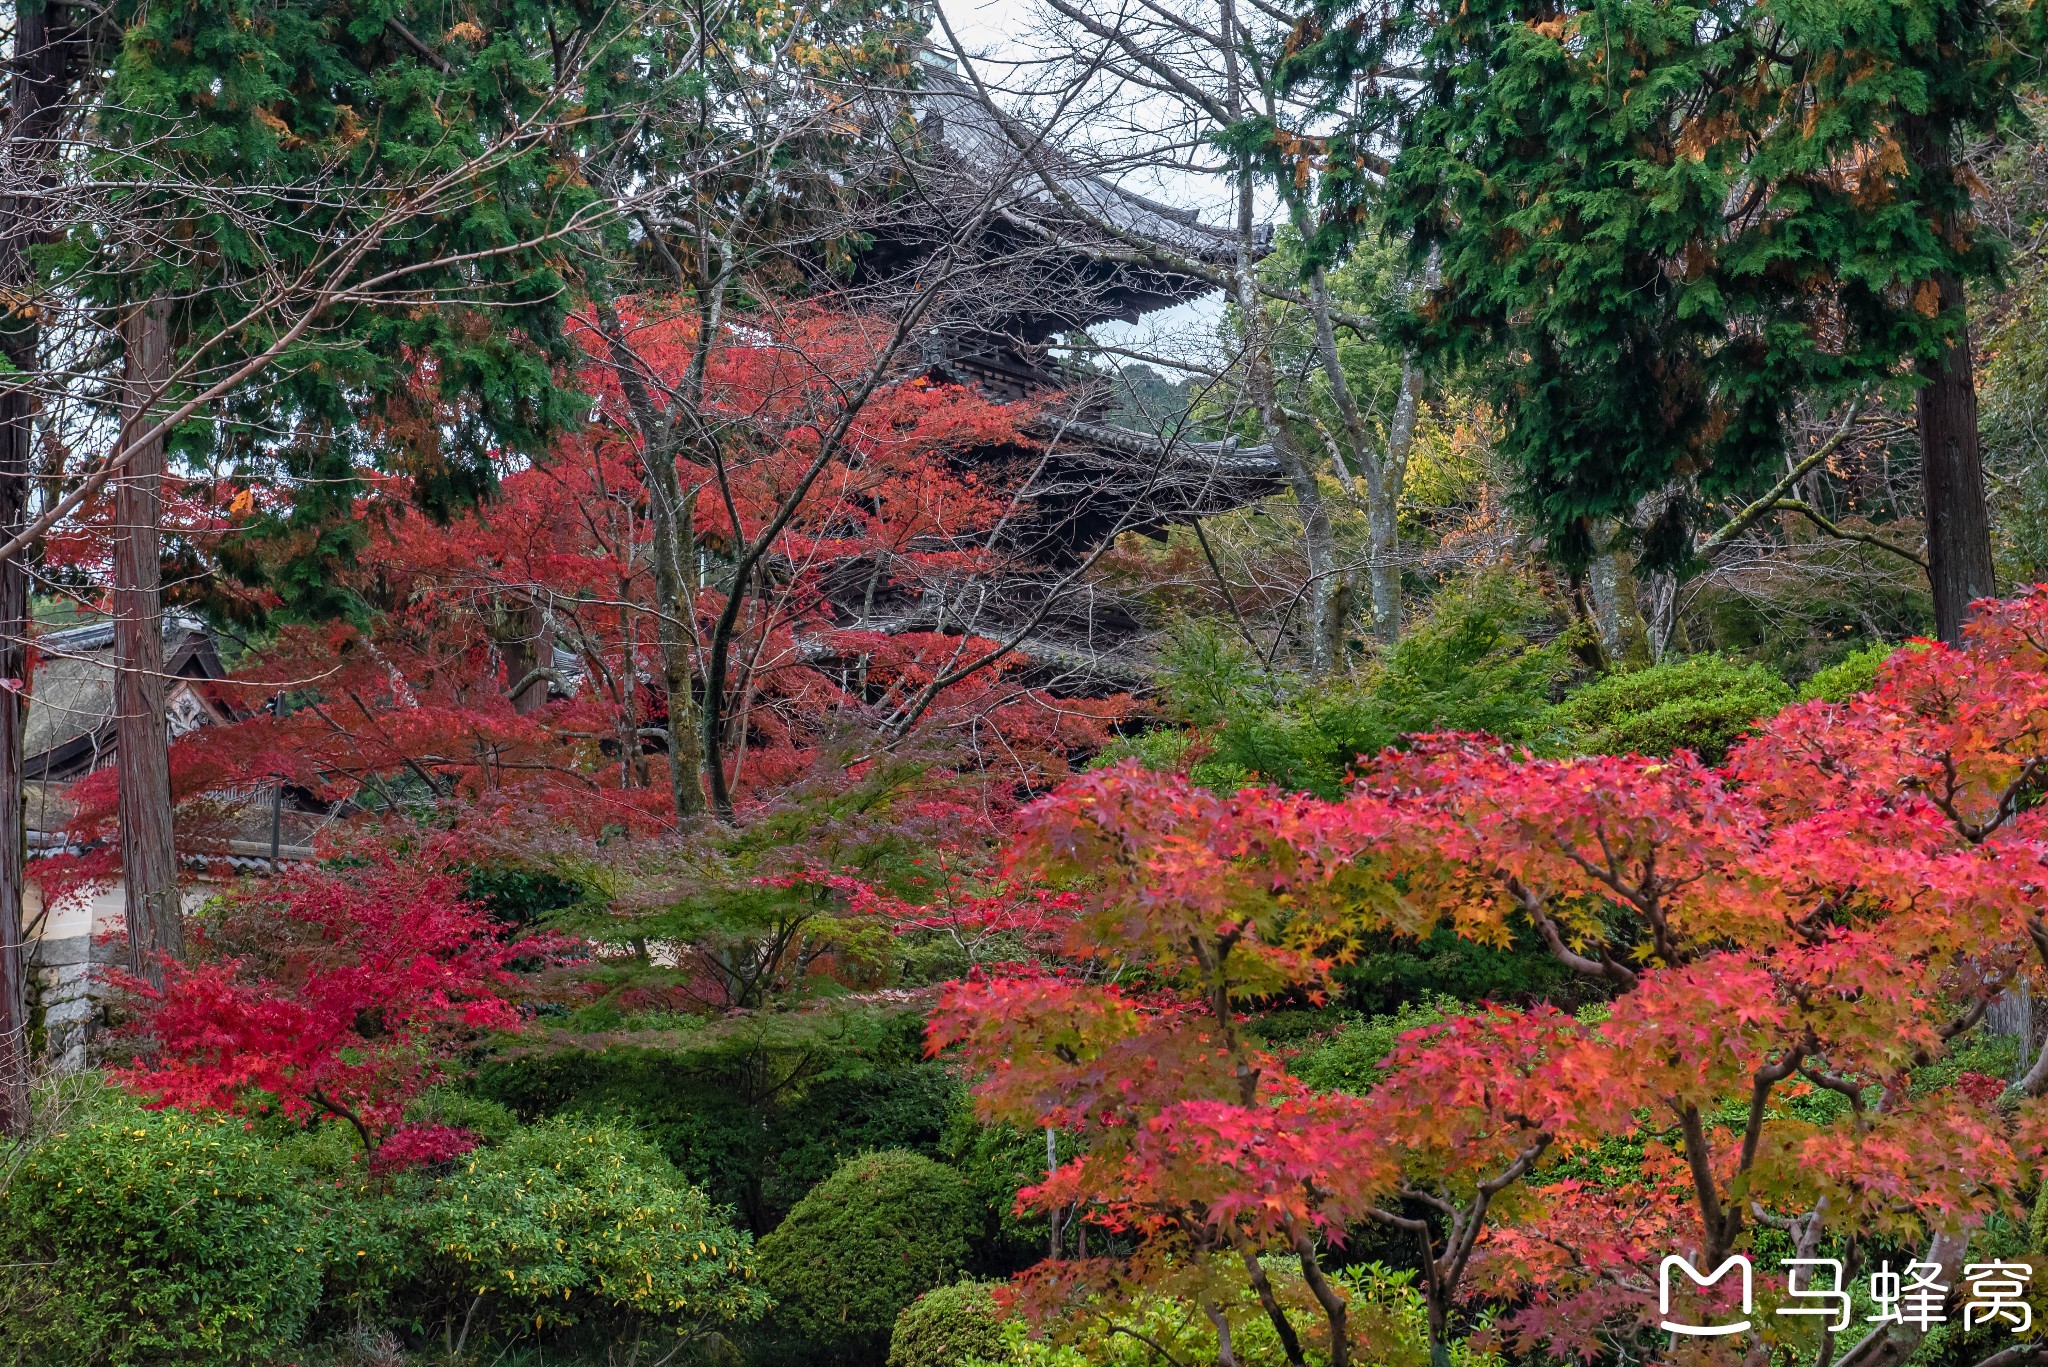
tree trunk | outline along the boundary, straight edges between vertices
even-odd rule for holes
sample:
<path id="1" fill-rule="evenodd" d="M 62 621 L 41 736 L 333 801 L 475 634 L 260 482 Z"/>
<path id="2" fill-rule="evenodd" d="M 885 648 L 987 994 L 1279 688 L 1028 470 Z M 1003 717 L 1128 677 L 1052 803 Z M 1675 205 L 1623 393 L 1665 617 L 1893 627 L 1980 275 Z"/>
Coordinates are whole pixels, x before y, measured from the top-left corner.
<path id="1" fill-rule="evenodd" d="M 1623 644 L 1623 627 L 1619 589 L 1620 568 L 1617 555 L 1611 550 L 1600 550 L 1589 564 L 1588 577 L 1593 607 L 1593 618 L 1603 651 L 1610 662 L 1619 661 Z"/>
<path id="2" fill-rule="evenodd" d="M 0 1137 L 26 1134 L 30 1121 L 27 968 L 23 926 L 26 856 L 23 745 L 28 696 L 28 578 L 25 552 L 0 562 Z M 12 536 L 27 522 L 34 417 L 29 394 L 17 388 L 0 396 L 0 535 Z M 0 344 L 18 373 L 28 373 L 34 365 L 36 343 L 34 323 L 6 328 Z"/>
<path id="3" fill-rule="evenodd" d="M 28 555 L 26 550 L 0 564 L 0 1135 L 24 1134 L 30 1125 L 27 983 L 23 929 L 26 847 L 22 741 L 28 703 Z M 84 41 L 64 22 L 68 11 L 51 0 L 19 0 L 15 7 L 5 134 L 17 192 L 0 201 L 0 288 L 27 295 L 35 274 L 25 250 L 48 232 L 40 195 L 30 188 L 29 172 L 54 162 L 54 140 L 70 90 L 84 64 Z M 15 533 L 27 522 L 33 458 L 35 400 L 24 386 L 0 395 L 0 530 Z M 33 313 L 24 308 L 0 319 L 0 349 L 19 376 L 38 370 L 39 328 Z"/>
<path id="4" fill-rule="evenodd" d="M 694 597 L 689 591 L 695 554 L 694 527 L 695 500 L 681 498 L 672 452 L 649 458 L 651 478 L 658 483 L 665 473 L 667 487 L 651 496 L 657 596 L 660 604 L 656 622 L 668 712 L 668 756 L 673 800 L 679 817 L 702 815 L 706 807 L 702 777 L 703 763 L 691 664 L 691 624 L 694 613 Z"/>
<path id="5" fill-rule="evenodd" d="M 1958 644 L 1973 601 L 1995 595 L 1994 570 L 1982 467 L 1965 292 L 1961 281 L 1950 273 L 1936 276 L 1941 311 L 1955 319 L 1954 339 L 1939 357 L 1920 359 L 1916 369 L 1925 383 L 1915 396 L 1921 450 L 1929 567 L 1937 634 L 1944 643 Z"/>
<path id="6" fill-rule="evenodd" d="M 1370 585 L 1375 634 L 1383 643 L 1392 644 L 1400 633 L 1402 610 L 1398 513 L 1418 423 L 1423 374 L 1412 359 L 1404 363 L 1399 395 L 1390 425 L 1380 493 L 1369 510 L 1369 532 L 1371 544 Z"/>
<path id="7" fill-rule="evenodd" d="M 1315 473 L 1296 450 L 1286 428 L 1271 367 L 1269 329 L 1256 288 L 1248 248 L 1240 248 L 1237 292 L 1246 338 L 1244 363 L 1246 386 L 1300 515 L 1309 579 L 1302 593 L 1308 602 L 1305 663 L 1310 675 L 1327 674 L 1342 662 L 1348 587 L 1338 566 L 1333 530 Z"/>
<path id="8" fill-rule="evenodd" d="M 165 455 L 161 438 L 133 448 L 115 483 L 115 570 L 116 728 L 119 822 L 129 951 L 138 972 L 153 983 L 161 983 L 164 962 L 182 957 L 183 937 L 171 814 L 160 579 L 161 484 Z M 148 427 L 150 406 L 169 374 L 169 313 L 167 301 L 156 298 L 135 309 L 124 323 L 126 423 L 131 434 Z"/>
<path id="9" fill-rule="evenodd" d="M 554 641 L 546 611 L 538 602 L 526 598 L 509 606 L 502 650 L 506 664 L 509 699 L 516 714 L 526 716 L 537 711 L 548 702 L 550 680 L 547 672 L 553 669 Z"/>
<path id="10" fill-rule="evenodd" d="M 596 309 L 613 365 L 640 438 L 644 488 L 648 492 L 656 597 L 655 621 L 668 709 L 667 748 L 673 802 L 680 819 L 704 812 L 703 761 L 690 658 L 694 618 L 693 572 L 695 499 L 682 497 L 676 457 L 677 424 L 657 407 L 646 385 L 639 357 L 632 351 L 617 311 L 609 300 L 600 300 Z"/>
<path id="11" fill-rule="evenodd" d="M 1994 573 L 1982 468 L 1966 294 L 1961 278 L 1941 271 L 1919 287 L 1934 290 L 1939 316 L 1950 325 L 1950 341 L 1937 356 L 1916 358 L 1915 368 L 1923 383 L 1916 395 L 1916 414 L 1922 463 L 1929 574 L 1938 638 L 1957 645 L 1972 602 L 1995 594 Z M 1967 215 L 1968 201 L 1956 182 L 1948 138 L 1930 115 L 1902 119 L 1901 140 L 1922 186 L 1936 233 L 1957 242 L 1968 225 L 1951 221 L 1951 210 Z"/>
<path id="12" fill-rule="evenodd" d="M 1331 319 L 1330 299 L 1326 275 L 1319 266 L 1311 280 L 1310 299 L 1324 371 L 1351 447 L 1352 457 L 1365 481 L 1369 544 L 1368 576 L 1374 636 L 1385 645 L 1398 639 L 1401 621 L 1398 510 L 1418 419 L 1423 376 L 1412 360 L 1403 365 L 1400 389 L 1384 452 L 1372 451 L 1365 424 L 1345 377 Z"/>

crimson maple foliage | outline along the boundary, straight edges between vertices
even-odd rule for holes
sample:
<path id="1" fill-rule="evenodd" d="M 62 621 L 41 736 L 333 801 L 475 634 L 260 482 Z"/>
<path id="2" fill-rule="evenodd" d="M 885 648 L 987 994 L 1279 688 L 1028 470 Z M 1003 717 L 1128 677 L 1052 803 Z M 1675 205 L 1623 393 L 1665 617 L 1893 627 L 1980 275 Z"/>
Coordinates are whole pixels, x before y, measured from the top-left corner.
<path id="1" fill-rule="evenodd" d="M 353 621 L 287 625 L 243 660 L 220 694 L 244 719 L 176 742 L 171 762 L 181 850 L 216 853 L 236 831 L 235 794 L 279 781 L 320 801 L 401 814 L 430 803 L 481 831 L 524 829 L 651 833 L 674 826 L 673 804 L 650 774 L 666 723 L 644 467 L 614 369 L 594 356 L 583 373 L 595 419 L 538 463 L 506 472 L 495 500 L 440 525 L 419 510 L 403 477 L 367 475 L 357 515 L 373 532 L 338 584 L 365 606 Z M 1029 681 L 1030 661 L 970 632 L 843 621 L 849 572 L 865 604 L 1009 571 L 991 535 L 1018 508 L 1012 491 L 987 485 L 958 458 L 977 449 L 1015 447 L 1032 405 L 1000 403 L 912 374 L 882 385 L 857 413 L 839 455 L 800 503 L 745 593 L 728 684 L 729 788 L 759 801 L 807 774 L 828 742 L 889 730 L 920 707 L 923 728 L 957 741 L 986 820 L 1068 773 L 1068 757 L 1099 745 L 1130 700 L 1057 698 Z M 694 535 L 701 552 L 681 608 L 700 641 L 724 607 L 715 566 L 739 537 L 758 535 L 878 344 L 861 320 L 813 312 L 784 320 L 776 332 L 733 327 L 705 354 L 707 411 L 728 456 L 718 472 L 695 468 Z M 66 887 L 111 876 L 117 782 L 110 771 L 73 788 L 72 842 L 87 852 L 50 871 Z M 634 313 L 634 348 L 658 376 L 699 357 L 691 324 L 647 306 Z M 196 542 L 231 531 L 254 510 L 210 511 L 195 488 L 188 533 Z M 925 698 L 947 671 L 991 653 L 995 661 Z"/>
<path id="2" fill-rule="evenodd" d="M 135 1018 L 127 1033 L 137 1047 L 135 1061 L 114 1076 L 154 1104 L 252 1114 L 273 1111 L 299 1121 L 334 1116 L 355 1125 L 369 1150 L 397 1123 L 407 1101 L 440 1076 L 450 1055 L 487 1033 L 519 1029 L 521 1015 L 506 997 L 514 961 L 548 953 L 550 944 L 512 941 L 464 893 L 445 851 L 364 847 L 353 850 L 347 867 L 288 870 L 268 883 L 234 890 L 197 924 L 195 963 L 167 963 L 162 988 L 124 973 L 115 976 L 134 1001 Z"/>
<path id="3" fill-rule="evenodd" d="M 1224 798 L 1131 766 L 1072 782 L 1023 818 L 1020 868 L 1080 882 L 1087 900 L 1066 950 L 1091 976 L 970 982 L 950 990 L 931 1024 L 932 1046 L 964 1051 L 986 1116 L 1072 1132 L 1084 1156 L 1020 1200 L 1044 1207 L 1082 1203 L 1093 1219 L 1138 1241 L 1135 1256 L 1033 1273 L 1066 1303 L 1132 1277 L 1199 1296 L 1233 1256 L 1256 1285 L 1254 1254 L 1285 1250 L 1318 1300 L 1317 1258 L 1363 1218 L 1415 1236 L 1438 1348 L 1460 1297 L 1512 1301 L 1504 1326 L 1528 1349 L 1587 1356 L 1655 1321 L 1658 1260 L 1675 1251 L 1715 1264 L 1770 1226 L 1806 1255 L 1826 1245 L 1857 1275 L 1870 1249 L 1921 1240 L 1954 1285 L 1974 1229 L 2011 1206 L 2047 1131 L 2048 1053 L 2019 1085 L 2016 1110 L 1981 1076 L 1929 1090 L 1913 1078 L 1979 1026 L 1995 995 L 2048 967 L 2048 818 L 2036 803 L 2048 758 L 2048 587 L 1980 609 L 1962 650 L 1918 642 L 1888 662 L 1874 691 L 1843 705 L 1813 702 L 1783 712 L 1715 769 L 1688 755 L 1542 760 L 1480 736 L 1436 736 L 1364 764 L 1354 792 L 1336 802 L 1255 789 Z M 1306 1096 L 1248 1036 L 1238 1012 L 1288 994 L 1316 994 L 1365 932 L 1456 933 L 1500 945 L 1521 922 L 1561 961 L 1614 994 L 1602 1020 L 1496 1007 L 1403 1038 L 1382 1081 L 1357 1098 Z M 1322 1303 L 1315 1333 L 1281 1340 L 1343 1360 L 1343 1308 Z M 1634 1167 L 1598 1158 L 1603 1142 L 1641 1145 Z M 1824 1330 L 1803 1323 L 1773 1336 L 1813 1350 Z M 1884 1326 L 1889 1354 L 1911 1349 L 1911 1331 Z M 1143 994 L 1101 982 L 1111 964 Z M 1295 1312 L 1266 1296 L 1277 1329 Z M 1762 1323 L 1784 1288 L 1764 1286 Z"/>

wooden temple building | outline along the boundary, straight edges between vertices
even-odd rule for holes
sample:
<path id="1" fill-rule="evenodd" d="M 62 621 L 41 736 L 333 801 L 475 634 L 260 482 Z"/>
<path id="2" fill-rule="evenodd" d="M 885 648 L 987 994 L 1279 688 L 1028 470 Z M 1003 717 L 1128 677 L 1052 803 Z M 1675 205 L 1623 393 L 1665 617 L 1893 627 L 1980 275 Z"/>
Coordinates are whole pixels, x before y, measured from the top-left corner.
<path id="1" fill-rule="evenodd" d="M 1129 321 L 1217 292 L 1214 276 L 1236 266 L 1240 237 L 1202 222 L 1198 214 L 1132 192 L 1024 138 L 1029 156 L 1018 146 L 1023 130 L 985 105 L 976 89 L 942 59 L 927 60 L 911 98 L 924 170 L 943 192 L 921 194 L 915 208 L 877 232 L 858 269 L 868 281 L 907 276 L 944 247 L 970 237 L 966 250 L 981 287 L 977 305 L 930 319 L 919 341 L 921 363 L 932 380 L 967 385 L 995 401 L 1052 400 L 1023 430 L 1035 445 L 968 452 L 959 462 L 1013 494 L 1022 512 L 1005 527 L 1002 544 L 1018 568 L 995 592 L 977 582 L 973 608 L 949 600 L 943 584 L 877 594 L 853 591 L 873 578 L 865 564 L 837 568 L 844 627 L 893 632 L 947 630 L 1003 639 L 1008 628 L 1038 617 L 1022 647 L 1057 688 L 1086 691 L 1127 687 L 1138 677 L 1125 649 L 1140 624 L 1117 603 L 1075 588 L 1071 572 L 1105 540 L 1130 532 L 1163 539 L 1167 528 L 1244 506 L 1279 491 L 1280 467 L 1270 447 L 1200 440 L 1118 424 L 1111 377 L 1058 359 L 1060 340 L 1099 323 Z"/>

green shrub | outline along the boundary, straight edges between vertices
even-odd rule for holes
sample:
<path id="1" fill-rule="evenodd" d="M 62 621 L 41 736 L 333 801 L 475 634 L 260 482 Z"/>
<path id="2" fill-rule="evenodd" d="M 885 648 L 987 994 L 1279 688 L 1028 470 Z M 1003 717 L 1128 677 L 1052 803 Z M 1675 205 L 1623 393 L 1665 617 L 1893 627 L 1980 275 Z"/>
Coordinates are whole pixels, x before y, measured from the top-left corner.
<path id="1" fill-rule="evenodd" d="M 475 1093 L 507 1106 L 523 1120 L 563 1113 L 631 1123 L 719 1204 L 734 1206 L 757 1236 L 772 1228 L 791 1207 L 846 1159 L 865 1151 L 900 1148 L 937 1156 L 943 1127 L 962 1088 L 942 1061 L 923 1059 L 923 1015 L 848 1005 L 845 1009 L 767 1013 L 667 1033 L 658 1048 L 619 1043 L 603 1049 L 527 1054 L 486 1063 L 470 1086 Z"/>
<path id="2" fill-rule="evenodd" d="M 1720 654 L 1704 654 L 1602 677 L 1576 690 L 1553 711 L 1578 737 L 1578 749 L 1586 753 L 1668 755 L 1682 748 L 1692 750 L 1704 763 L 1720 763 L 1733 743 L 1793 700 L 1790 688 L 1764 665 L 1742 663 Z"/>
<path id="3" fill-rule="evenodd" d="M 1438 731 L 1480 731 L 1508 740 L 1543 746 L 1553 725 L 1548 709 L 1553 687 L 1570 672 L 1568 645 L 1540 592 L 1527 579 L 1493 570 L 1439 590 L 1425 613 L 1389 651 L 1381 674 L 1371 682 L 1375 701 L 1395 735 L 1403 736 Z"/>
<path id="4" fill-rule="evenodd" d="M 297 1340 L 321 1292 L 322 1241 L 312 1205 L 296 1185 L 292 1168 L 272 1162 L 267 1147 L 240 1125 L 171 1111 L 148 1111 L 109 1096 L 78 1125 L 52 1136 L 21 1163 L 0 1201 L 0 1261 L 11 1292 L 0 1297 L 14 1311 L 0 1329 L 0 1360 L 22 1364 L 234 1363 L 269 1360 Z"/>
<path id="5" fill-rule="evenodd" d="M 519 1122 L 510 1109 L 499 1102 L 476 1096 L 446 1084 L 429 1088 L 406 1107 L 404 1119 L 407 1124 L 439 1126 L 467 1130 L 484 1142 L 495 1143 L 509 1139 L 519 1131 Z"/>
<path id="6" fill-rule="evenodd" d="M 1879 667 L 1899 648 L 1885 643 L 1878 643 L 1853 653 L 1836 663 L 1816 672 L 1799 688 L 1798 697 L 1801 702 L 1818 699 L 1838 704 L 1847 702 L 1854 695 L 1868 691 L 1875 686 Z"/>
<path id="7" fill-rule="evenodd" d="M 965 1263 L 976 1214 L 965 1182 L 953 1169 L 912 1153 L 894 1150 L 850 1159 L 797 1203 L 785 1221 L 759 1243 L 759 1266 L 763 1282 L 776 1301 L 777 1324 L 822 1357 L 846 1359 L 881 1357 L 900 1312 L 921 1294 L 950 1280 Z"/>
<path id="8" fill-rule="evenodd" d="M 1381 1063 L 1392 1051 L 1397 1038 L 1410 1031 L 1442 1022 L 1457 1014 L 1460 1003 L 1445 997 L 1405 1005 L 1396 1013 L 1346 1025 L 1322 1043 L 1297 1055 L 1288 1069 L 1314 1091 L 1362 1094 L 1383 1078 Z"/>
<path id="9" fill-rule="evenodd" d="M 418 1215 L 408 1223 L 421 1242 L 428 1281 L 416 1303 L 430 1314 L 436 1304 L 458 1321 L 473 1301 L 488 1318 L 560 1331 L 579 1328 L 616 1333 L 745 1325 L 764 1315 L 767 1297 L 753 1283 L 753 1251 L 748 1236 L 734 1231 L 702 1191 L 689 1183 L 654 1146 L 622 1126 L 544 1120 L 472 1155 L 447 1179 L 411 1178 Z"/>
<path id="10" fill-rule="evenodd" d="M 1182 740 L 1157 732 L 1107 748 L 1097 762 L 1110 764 L 1133 755 L 1152 767 L 1187 768 L 1194 782 L 1225 791 L 1255 781 L 1334 798 L 1359 756 L 1371 756 L 1415 733 L 1474 730 L 1545 748 L 1551 743 L 1550 696 L 1569 668 L 1566 647 L 1549 608 L 1536 588 L 1514 575 L 1490 571 L 1440 589 L 1424 613 L 1377 665 L 1355 679 L 1308 681 L 1269 674 L 1242 644 L 1212 625 L 1185 621 L 1174 629 L 1167 651 L 1164 688 L 1170 713 L 1199 733 Z"/>
<path id="11" fill-rule="evenodd" d="M 970 1362 L 999 1362 L 1007 1355 L 1001 1313 L 988 1282 L 965 1281 L 927 1291 L 899 1314 L 891 1337 L 887 1367 L 966 1367 Z"/>

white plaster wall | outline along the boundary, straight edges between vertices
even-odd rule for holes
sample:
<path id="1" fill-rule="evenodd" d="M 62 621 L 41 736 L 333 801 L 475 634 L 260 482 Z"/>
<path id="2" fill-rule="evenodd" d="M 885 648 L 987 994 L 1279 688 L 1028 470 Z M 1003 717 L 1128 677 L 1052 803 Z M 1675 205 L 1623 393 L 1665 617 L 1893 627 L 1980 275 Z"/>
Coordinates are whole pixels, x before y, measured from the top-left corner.
<path id="1" fill-rule="evenodd" d="M 119 936 L 124 929 L 125 893 L 119 885 L 98 888 L 88 895 L 71 897 L 54 907 L 28 942 L 28 957 L 48 1039 L 50 1065 L 62 1073 L 85 1067 L 90 1032 L 95 1010 L 94 966 L 110 962 L 117 949 L 96 943 L 109 936 Z M 43 912 L 43 893 L 33 875 L 24 888 L 24 923 L 36 928 Z M 201 881 L 186 885 L 182 896 L 187 910 L 195 908 L 212 890 Z"/>

